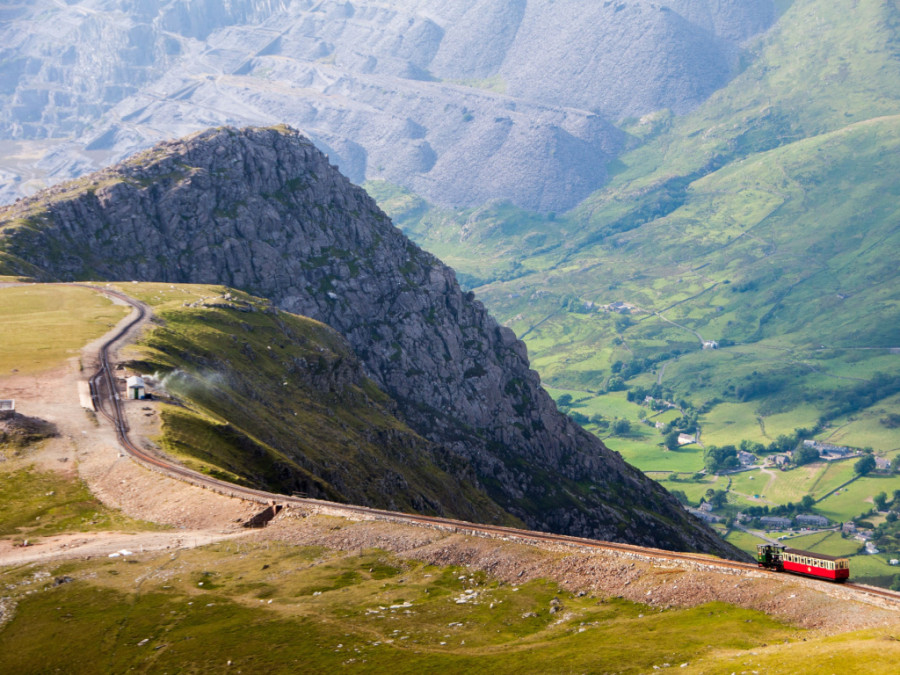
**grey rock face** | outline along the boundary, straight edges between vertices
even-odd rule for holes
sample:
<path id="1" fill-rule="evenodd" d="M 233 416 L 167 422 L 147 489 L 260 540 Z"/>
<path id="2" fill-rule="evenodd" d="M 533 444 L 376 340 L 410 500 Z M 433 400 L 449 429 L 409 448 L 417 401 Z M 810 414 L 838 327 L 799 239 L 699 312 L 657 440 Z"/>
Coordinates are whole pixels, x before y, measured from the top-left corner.
<path id="1" fill-rule="evenodd" d="M 624 138 L 611 121 L 664 108 L 684 113 L 728 80 L 741 42 L 773 21 L 773 0 L 597 0 L 387 0 L 272 0 L 188 1 L 84 0 L 67 4 L 38 0 L 10 11 L 0 31 L 0 140 L 71 139 L 54 150 L 37 149 L 44 182 L 54 182 L 126 156 L 157 141 L 211 126 L 287 123 L 304 130 L 354 181 L 379 177 L 403 185 L 442 205 L 469 206 L 500 198 L 537 210 L 564 210 L 607 181 L 606 165 L 624 146 Z M 28 170 L 0 161 L 0 200 L 29 193 Z"/>
<path id="2" fill-rule="evenodd" d="M 407 422 L 425 437 L 468 461 L 491 498 L 534 528 L 675 548 L 735 552 L 708 530 L 686 515 L 671 496 L 558 411 L 528 364 L 525 346 L 510 330 L 497 324 L 474 297 L 461 291 L 452 270 L 405 238 L 362 190 L 350 184 L 309 141 L 290 129 L 224 129 L 160 145 L 121 165 L 20 202 L 0 212 L 0 249 L 8 255 L 7 272 L 33 265 L 58 279 L 103 278 L 227 284 L 271 299 L 287 310 L 319 319 L 344 334 L 374 380 L 397 401 Z"/>

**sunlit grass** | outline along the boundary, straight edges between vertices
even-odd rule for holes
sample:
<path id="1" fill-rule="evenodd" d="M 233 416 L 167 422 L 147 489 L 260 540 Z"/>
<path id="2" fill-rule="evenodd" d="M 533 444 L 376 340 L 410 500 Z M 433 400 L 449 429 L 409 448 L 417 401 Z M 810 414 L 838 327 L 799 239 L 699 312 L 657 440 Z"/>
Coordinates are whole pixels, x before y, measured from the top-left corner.
<path id="1" fill-rule="evenodd" d="M 34 373 L 60 366 L 69 358 L 76 355 L 90 341 L 103 335 L 131 311 L 127 307 L 116 305 L 109 299 L 96 291 L 81 287 L 41 284 L 0 288 L 0 342 L 4 346 L 0 351 L 0 378 L 15 371 L 21 374 Z"/>
<path id="2" fill-rule="evenodd" d="M 344 555 L 317 547 L 231 543 L 170 554 L 50 565 L 47 580 L 35 583 L 34 569 L 5 575 L 6 584 L 12 582 L 18 606 L 12 622 L 0 633 L 0 668 L 5 672 L 53 671 L 58 668 L 73 673 L 137 669 L 215 671 L 228 669 L 258 672 L 329 672 L 347 667 L 364 672 L 471 672 L 488 667 L 492 673 L 559 672 L 559 664 L 582 671 L 643 673 L 663 664 L 688 662 L 726 650 L 748 650 L 776 640 L 793 639 L 798 631 L 758 612 L 712 602 L 694 608 L 661 610 L 622 600 L 572 594 L 543 579 L 510 586 L 479 572 L 453 567 L 434 567 L 373 549 Z M 54 587 L 53 578 L 65 574 L 75 581 Z"/>

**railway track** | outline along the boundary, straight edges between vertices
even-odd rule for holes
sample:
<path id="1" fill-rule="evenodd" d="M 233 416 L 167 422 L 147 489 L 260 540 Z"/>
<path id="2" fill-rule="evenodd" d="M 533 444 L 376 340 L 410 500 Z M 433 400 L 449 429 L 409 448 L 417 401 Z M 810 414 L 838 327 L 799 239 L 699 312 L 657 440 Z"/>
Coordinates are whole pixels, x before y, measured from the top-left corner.
<path id="1" fill-rule="evenodd" d="M 268 505 L 280 504 L 304 508 L 313 512 L 369 520 L 376 520 L 418 525 L 452 532 L 531 543 L 553 544 L 586 550 L 604 550 L 628 553 L 643 558 L 667 561 L 689 562 L 719 569 L 766 572 L 754 564 L 719 559 L 709 555 L 668 551 L 634 545 L 485 524 L 478 524 L 460 520 L 391 511 L 374 508 L 278 494 L 228 483 L 172 463 L 165 458 L 146 451 L 135 444 L 128 435 L 129 429 L 110 360 L 110 349 L 147 317 L 150 311 L 148 307 L 121 292 L 102 287 L 84 286 L 126 302 L 137 311 L 137 315 L 100 346 L 98 371 L 89 379 L 92 400 L 97 411 L 114 426 L 119 443 L 127 455 L 141 465 L 170 477 L 225 495 Z M 900 602 L 900 593 L 849 582 L 842 587 Z"/>
<path id="2" fill-rule="evenodd" d="M 871 595 L 889 599 L 896 602 L 900 602 L 900 593 L 886 589 L 852 582 L 845 582 L 842 587 L 853 589 L 858 592 L 866 593 Z"/>

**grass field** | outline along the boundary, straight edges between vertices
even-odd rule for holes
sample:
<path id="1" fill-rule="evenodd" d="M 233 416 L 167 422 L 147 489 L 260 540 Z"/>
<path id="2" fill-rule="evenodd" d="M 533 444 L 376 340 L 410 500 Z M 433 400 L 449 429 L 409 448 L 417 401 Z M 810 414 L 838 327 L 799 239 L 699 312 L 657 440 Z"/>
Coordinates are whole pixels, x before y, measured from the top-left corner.
<path id="1" fill-rule="evenodd" d="M 732 474 L 729 476 L 731 480 L 730 490 L 752 497 L 765 498 L 765 488 L 770 479 L 769 475 L 762 473 L 758 470 L 750 471 Z"/>
<path id="2" fill-rule="evenodd" d="M 37 372 L 57 367 L 76 354 L 89 342 L 105 333 L 129 312 L 128 308 L 114 304 L 101 294 L 85 288 L 56 285 L 27 285 L 0 288 L 0 342 L 4 347 L 0 352 L 0 378 L 15 371 L 21 374 Z"/>
<path id="3" fill-rule="evenodd" d="M 772 469 L 777 479 L 766 492 L 766 497 L 774 503 L 783 504 L 790 502 L 798 503 L 809 492 L 818 479 L 821 473 L 827 468 L 824 463 L 817 462 L 792 469 L 784 472 Z"/>
<path id="4" fill-rule="evenodd" d="M 31 466 L 11 471 L 0 470 L 0 536 L 21 540 L 28 539 L 33 542 L 43 536 L 74 531 L 119 530 L 134 531 L 159 528 L 158 526 L 129 518 L 105 506 L 91 494 L 87 487 L 80 479 L 50 471 L 40 471 Z"/>
<path id="5" fill-rule="evenodd" d="M 828 462 L 812 484 L 808 488 L 810 494 L 816 499 L 820 499 L 830 492 L 851 479 L 856 475 L 853 466 L 855 461 L 844 461 Z"/>
<path id="6" fill-rule="evenodd" d="M 588 416 L 599 414 L 608 419 L 619 418 L 627 419 L 635 424 L 639 423 L 638 413 L 642 408 L 626 400 L 626 392 L 613 392 L 600 397 L 582 390 L 570 390 L 546 387 L 547 391 L 556 399 L 560 395 L 568 393 L 573 399 L 572 409 Z"/>
<path id="7" fill-rule="evenodd" d="M 700 418 L 700 423 L 703 430 L 702 437 L 704 444 L 717 445 L 739 444 L 741 440 L 749 440 L 766 443 L 772 440 L 763 435 L 757 415 L 752 405 L 731 402 L 717 404 L 711 411 Z"/>
<path id="8" fill-rule="evenodd" d="M 705 476 L 698 480 L 691 479 L 689 475 L 685 475 L 679 480 L 673 480 L 671 476 L 657 479 L 667 490 L 679 490 L 684 492 L 693 505 L 697 505 L 702 497 L 704 497 L 707 490 L 711 489 L 718 490 L 723 490 L 727 488 L 729 482 L 727 477 L 717 476 Z"/>
<path id="9" fill-rule="evenodd" d="M 872 496 L 882 491 L 890 495 L 896 489 L 900 488 L 900 479 L 896 477 L 882 477 L 866 476 L 855 481 L 845 488 L 823 500 L 816 505 L 816 511 L 837 522 L 845 521 L 857 516 L 873 508 Z"/>
<path id="10" fill-rule="evenodd" d="M 851 576 L 854 578 L 861 577 L 897 577 L 900 573 L 900 568 L 890 565 L 883 555 L 866 555 L 854 555 L 850 559 Z"/>
<path id="11" fill-rule="evenodd" d="M 755 556 L 757 552 L 757 545 L 768 542 L 752 534 L 741 530 L 733 529 L 724 537 L 728 542 L 751 555 Z"/>
<path id="12" fill-rule="evenodd" d="M 610 449 L 620 452 L 625 460 L 643 471 L 658 471 L 697 472 L 703 468 L 703 450 L 696 446 L 686 446 L 674 451 L 669 451 L 658 445 L 651 445 L 647 442 L 642 440 L 635 440 L 619 437 L 612 437 L 604 441 Z"/>
<path id="13" fill-rule="evenodd" d="M 855 447 L 871 447 L 877 451 L 890 452 L 900 449 L 900 428 L 888 428 L 880 420 L 884 419 L 889 413 L 896 413 L 900 408 L 900 394 L 885 399 L 866 409 L 835 420 L 830 428 L 817 437 L 830 443 L 851 445 Z"/>
<path id="14" fill-rule="evenodd" d="M 823 532 L 792 537 L 782 542 L 789 547 L 834 556 L 851 556 L 856 554 L 861 546 L 860 542 L 850 538 L 842 538 L 839 532 Z"/>
<path id="15" fill-rule="evenodd" d="M 402 673 L 484 671 L 505 673 L 565 671 L 643 673 L 665 663 L 688 663 L 795 637 L 799 632 L 759 613 L 713 602 L 689 609 L 660 610 L 622 600 L 575 596 L 546 581 L 531 581 L 514 587 L 460 568 L 427 566 L 372 549 L 352 555 L 337 555 L 316 547 L 225 544 L 179 553 L 176 562 L 168 555 L 68 563 L 47 567 L 46 583 L 35 583 L 37 569 L 6 571 L 1 578 L 18 604 L 13 621 L 0 632 L 0 671 L 90 673 L 149 669 L 155 672 L 333 672 L 341 670 Z M 53 588 L 53 578 L 65 575 L 76 580 Z M 163 575 L 148 573 L 162 568 L 170 571 Z"/>

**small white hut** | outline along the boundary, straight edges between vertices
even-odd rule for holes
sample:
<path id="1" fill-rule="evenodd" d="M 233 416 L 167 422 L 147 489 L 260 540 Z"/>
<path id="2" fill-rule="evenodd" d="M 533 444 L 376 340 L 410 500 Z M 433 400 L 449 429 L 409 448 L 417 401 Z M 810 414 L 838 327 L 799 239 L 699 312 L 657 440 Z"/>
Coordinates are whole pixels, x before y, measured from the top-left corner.
<path id="1" fill-rule="evenodd" d="M 137 375 L 129 377 L 126 381 L 126 399 L 136 399 L 134 400 L 144 399 L 146 394 L 144 381 L 142 377 Z"/>
<path id="2" fill-rule="evenodd" d="M 15 401 L 12 399 L 0 399 L 0 419 L 5 419 L 14 417 L 15 413 Z"/>

